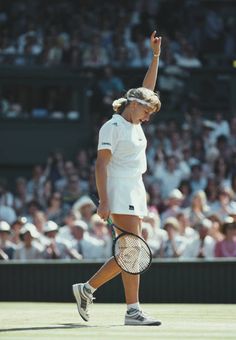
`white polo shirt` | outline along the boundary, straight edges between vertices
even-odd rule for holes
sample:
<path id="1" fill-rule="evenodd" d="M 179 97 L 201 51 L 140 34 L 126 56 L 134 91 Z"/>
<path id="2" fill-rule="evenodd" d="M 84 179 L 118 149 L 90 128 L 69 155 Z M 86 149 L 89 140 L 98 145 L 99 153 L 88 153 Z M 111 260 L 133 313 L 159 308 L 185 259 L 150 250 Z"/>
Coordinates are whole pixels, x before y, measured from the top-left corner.
<path id="1" fill-rule="evenodd" d="M 141 176 L 145 172 L 147 167 L 145 151 L 147 145 L 147 141 L 142 128 L 140 124 L 133 124 L 124 119 L 120 114 L 114 114 L 111 119 L 102 126 L 99 132 L 98 150 L 107 149 L 111 150 L 112 156 L 111 160 L 108 165 L 107 171 L 108 177 L 125 177 L 123 178 Z"/>

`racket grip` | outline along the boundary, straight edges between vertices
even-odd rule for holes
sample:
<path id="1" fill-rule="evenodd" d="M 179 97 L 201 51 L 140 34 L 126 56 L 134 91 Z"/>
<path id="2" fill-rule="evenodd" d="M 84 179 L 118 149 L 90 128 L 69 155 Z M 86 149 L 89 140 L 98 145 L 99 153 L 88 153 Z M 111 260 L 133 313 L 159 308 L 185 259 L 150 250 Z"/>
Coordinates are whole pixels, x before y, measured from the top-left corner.
<path id="1" fill-rule="evenodd" d="M 107 223 L 110 225 L 113 225 L 113 222 L 111 218 L 110 217 L 107 219 Z"/>

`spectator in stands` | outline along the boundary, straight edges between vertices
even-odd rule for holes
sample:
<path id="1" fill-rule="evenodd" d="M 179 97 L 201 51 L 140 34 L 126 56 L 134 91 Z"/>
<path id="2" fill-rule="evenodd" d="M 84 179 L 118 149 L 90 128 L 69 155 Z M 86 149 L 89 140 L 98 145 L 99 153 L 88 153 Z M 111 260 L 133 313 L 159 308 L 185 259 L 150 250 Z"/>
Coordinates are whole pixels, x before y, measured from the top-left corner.
<path id="1" fill-rule="evenodd" d="M 35 226 L 38 233 L 38 237 L 37 238 L 38 242 L 39 242 L 44 246 L 46 246 L 48 243 L 48 241 L 44 234 L 44 225 L 45 225 L 47 221 L 47 217 L 45 212 L 41 210 L 40 211 L 36 211 L 33 216 L 32 222 L 34 226 Z"/>
<path id="2" fill-rule="evenodd" d="M 186 213 L 183 211 L 181 211 L 176 214 L 176 219 L 178 220 L 179 224 L 179 234 L 187 239 L 188 241 L 193 239 L 196 235 L 196 231 L 190 226 L 190 222 L 188 217 Z"/>
<path id="3" fill-rule="evenodd" d="M 158 214 L 154 212 L 149 212 L 148 215 L 143 218 L 142 225 L 142 235 L 147 242 L 151 250 L 154 257 L 160 257 L 161 246 L 166 239 L 167 241 L 167 233 L 165 229 L 160 228 L 160 222 Z"/>
<path id="4" fill-rule="evenodd" d="M 203 65 L 202 64 L 200 60 L 197 56 L 194 50 L 193 46 L 190 45 L 187 41 L 183 41 L 180 52 L 181 53 L 175 54 L 176 65 L 185 68 L 199 68 Z"/>
<path id="5" fill-rule="evenodd" d="M 176 217 L 176 215 L 180 212 L 181 208 L 180 208 L 182 203 L 183 197 L 182 193 L 177 189 L 173 189 L 169 194 L 167 200 L 167 207 L 161 215 L 162 222 L 163 221 L 164 221 L 169 217 Z"/>
<path id="6" fill-rule="evenodd" d="M 213 170 L 216 177 L 217 181 L 221 187 L 230 187 L 230 165 L 228 161 L 221 156 L 219 156 L 215 161 Z"/>
<path id="7" fill-rule="evenodd" d="M 104 257 L 106 258 L 110 258 L 112 255 L 112 245 L 111 228 L 107 227 L 107 223 L 103 220 L 102 221 L 101 217 L 97 214 L 96 213 L 92 215 L 90 222 L 91 228 L 91 232 L 90 230 L 91 235 L 99 240 L 101 240 L 105 243 L 104 246 Z"/>
<path id="8" fill-rule="evenodd" d="M 47 160 L 46 166 L 44 170 L 44 175 L 47 179 L 51 180 L 52 184 L 54 185 L 56 181 L 60 180 L 63 177 L 64 173 L 64 157 L 61 151 L 57 150 L 59 151 L 52 152 L 49 156 Z"/>
<path id="9" fill-rule="evenodd" d="M 195 102 L 197 100 L 194 100 L 194 103 L 185 114 L 185 116 L 184 123 L 188 124 L 192 133 L 195 138 L 192 138 L 192 157 L 199 159 L 204 158 L 204 144 L 202 138 L 203 116 L 202 118 L 203 113 Z M 200 158 L 198 156 L 199 154 Z"/>
<path id="10" fill-rule="evenodd" d="M 51 180 L 50 179 L 46 179 L 43 185 L 43 188 L 38 199 L 38 201 L 42 209 L 45 210 L 47 209 L 49 200 L 51 198 L 53 191 L 53 184 Z"/>
<path id="11" fill-rule="evenodd" d="M 18 217 L 17 220 L 12 223 L 11 228 L 11 233 L 10 240 L 15 244 L 19 244 L 21 242 L 20 235 L 20 231 L 21 229 L 27 221 L 28 220 L 24 217 Z"/>
<path id="12" fill-rule="evenodd" d="M 207 216 L 208 219 L 211 220 L 212 224 L 212 226 L 210 230 L 209 231 L 209 235 L 217 242 L 222 241 L 224 237 L 224 236 L 222 233 L 222 222 L 219 215 L 218 214 L 214 214 L 210 212 L 209 213 Z"/>
<path id="13" fill-rule="evenodd" d="M 224 120 L 224 116 L 221 111 L 220 113 L 219 110 L 217 113 L 216 111 L 214 118 L 215 128 L 213 132 L 213 134 L 215 141 L 216 141 L 219 136 L 224 135 L 225 137 L 229 137 L 230 135 L 230 127 L 228 122 L 225 118 Z"/>
<path id="14" fill-rule="evenodd" d="M 236 257 L 236 224 L 235 220 L 231 217 L 230 218 L 229 216 L 224 219 L 224 223 L 222 225 L 222 232 L 224 235 L 224 239 L 220 241 L 217 242 L 215 246 L 215 256 L 218 257 Z"/>
<path id="15" fill-rule="evenodd" d="M 205 162 L 205 145 L 202 137 L 200 136 L 195 137 L 197 138 L 193 138 L 192 143 L 191 149 L 192 157 L 197 160 L 201 164 Z M 194 130 L 194 127 L 193 128 Z"/>
<path id="16" fill-rule="evenodd" d="M 34 217 L 35 213 L 42 210 L 42 208 L 38 201 L 34 199 L 32 199 L 32 200 L 28 202 L 25 216 L 28 222 L 32 222 Z"/>
<path id="17" fill-rule="evenodd" d="M 162 161 L 160 161 L 158 165 L 156 167 L 154 174 L 155 178 L 159 179 L 161 183 L 161 187 L 163 198 L 166 198 L 172 190 L 178 187 L 181 181 L 181 180 L 186 179 L 188 178 L 189 174 L 186 170 L 187 169 L 183 169 L 179 166 L 177 158 L 173 155 L 166 157 L 166 162 Z"/>
<path id="18" fill-rule="evenodd" d="M 194 226 L 195 224 L 199 222 L 206 217 L 207 213 L 209 212 L 209 208 L 207 204 L 206 195 L 204 191 L 203 190 L 199 190 L 201 191 L 198 191 L 193 194 L 191 203 L 190 207 L 186 208 L 185 211 L 186 215 L 187 215 L 190 222 L 190 226 Z"/>
<path id="19" fill-rule="evenodd" d="M 231 152 L 232 152 L 230 147 L 229 146 L 229 142 L 228 137 L 227 137 L 224 135 L 220 135 L 219 137 L 218 135 L 216 142 L 216 146 L 219 152 L 219 155 L 227 161 L 230 161 L 231 159 Z"/>
<path id="20" fill-rule="evenodd" d="M 88 151 L 84 149 L 79 149 L 75 157 L 75 164 L 76 170 L 78 174 L 80 179 L 80 183 L 81 189 L 83 192 L 88 192 L 89 190 L 89 176 L 91 169 L 91 164 Z"/>
<path id="21" fill-rule="evenodd" d="M 152 238 L 153 232 L 152 228 L 150 224 L 151 223 L 146 222 L 142 222 L 142 236 L 143 238 L 147 243 L 150 248 L 153 257 L 158 257 L 160 250 L 160 245 L 161 243 L 156 242 L 156 240 Z"/>
<path id="22" fill-rule="evenodd" d="M 44 257 L 44 247 L 38 242 L 36 240 L 39 236 L 39 234 L 35 226 L 31 223 L 26 223 L 22 228 L 20 232 L 20 234 L 22 242 L 18 244 L 14 252 L 13 258 L 17 260 L 30 260 L 43 259 Z"/>
<path id="23" fill-rule="evenodd" d="M 163 228 L 166 230 L 167 234 L 167 239 L 162 241 L 160 252 L 160 256 L 166 258 L 176 257 L 180 257 L 184 251 L 186 246 L 186 239 L 182 236 L 179 235 L 179 224 L 178 220 L 174 217 L 168 217 L 163 223 Z"/>
<path id="24" fill-rule="evenodd" d="M 180 183 L 178 188 L 181 193 L 182 193 L 183 197 L 181 205 L 181 208 L 186 208 L 190 206 L 191 202 L 191 198 L 192 192 L 189 180 L 182 180 Z"/>
<path id="25" fill-rule="evenodd" d="M 14 199 L 13 195 L 7 188 L 7 180 L 4 178 L 0 178 L 0 205 L 8 206 L 13 207 Z"/>
<path id="26" fill-rule="evenodd" d="M 75 240 L 73 243 L 73 248 L 75 248 L 79 254 L 81 254 L 84 259 L 94 259 L 105 258 L 106 252 L 105 242 L 94 237 L 88 234 L 88 226 L 85 221 L 80 220 L 76 220 L 74 223 L 72 231 Z"/>
<path id="27" fill-rule="evenodd" d="M 15 182 L 15 186 L 14 201 L 13 206 L 15 210 L 18 215 L 22 215 L 26 213 L 27 207 L 27 203 L 33 199 L 33 194 L 28 193 L 27 190 L 27 179 L 23 177 L 18 177 Z"/>
<path id="28" fill-rule="evenodd" d="M 207 182 L 206 178 L 203 173 L 202 167 L 199 161 L 197 164 L 193 164 L 191 167 L 191 175 L 189 179 L 191 190 L 193 193 L 201 190 L 203 191 L 206 187 Z"/>
<path id="29" fill-rule="evenodd" d="M 182 142 L 179 131 L 174 131 L 170 134 L 169 141 L 170 141 L 169 146 L 165 151 L 167 155 L 175 155 L 175 156 L 179 162 L 181 167 L 182 167 L 182 164 L 180 163 L 182 159 Z M 190 172 L 190 168 L 186 169 L 186 172 Z M 188 164 L 184 165 L 187 166 L 187 165 Z"/>
<path id="30" fill-rule="evenodd" d="M 15 221 L 17 217 L 15 212 L 14 209 L 9 206 L 8 206 L 1 204 L 0 205 L 0 220 L 6 221 L 7 223 L 11 224 Z"/>
<path id="31" fill-rule="evenodd" d="M 80 181 L 78 175 L 74 174 L 71 174 L 68 179 L 68 183 L 65 188 L 63 192 L 63 203 L 66 208 L 70 209 L 76 201 L 81 195 Z"/>
<path id="32" fill-rule="evenodd" d="M 48 206 L 45 211 L 46 212 L 47 220 L 52 220 L 58 224 L 58 225 L 62 226 L 66 214 L 66 210 L 63 206 L 62 195 L 60 192 L 55 192 L 54 190 L 54 192 L 51 197 L 50 197 L 48 202 Z"/>
<path id="33" fill-rule="evenodd" d="M 214 205 L 218 198 L 218 182 L 214 174 L 212 174 L 207 178 L 207 182 L 205 190 L 206 195 L 207 199 L 207 205 L 208 203 L 210 210 L 213 205 Z"/>
<path id="34" fill-rule="evenodd" d="M 45 236 L 47 237 L 49 242 L 46 247 L 45 252 L 45 258 L 50 259 L 65 259 L 72 258 L 80 260 L 82 257 L 76 250 L 72 248 L 71 250 L 70 245 L 70 244 L 57 238 L 58 229 L 58 225 L 54 222 L 50 220 L 49 220 L 45 223 L 43 231 Z"/>
<path id="35" fill-rule="evenodd" d="M 43 186 L 46 179 L 45 175 L 44 175 L 42 166 L 40 165 L 35 165 L 33 168 L 32 175 L 31 179 L 27 182 L 27 192 L 31 195 L 37 200 L 40 196 L 40 194 L 43 190 Z"/>
<path id="36" fill-rule="evenodd" d="M 10 241 L 10 237 L 11 229 L 9 224 L 5 221 L 0 221 L 0 260 L 5 260 L 12 259 L 15 248 L 15 244 Z"/>
<path id="37" fill-rule="evenodd" d="M 209 219 L 205 218 L 204 218 L 193 226 L 197 233 L 195 237 L 194 238 L 189 240 L 184 251 L 182 255 L 182 258 L 212 258 L 214 257 L 214 253 L 215 241 L 210 235 L 209 237 L 209 232 L 212 227 L 212 223 Z"/>
<path id="38" fill-rule="evenodd" d="M 90 231 L 91 229 L 91 219 L 94 213 L 95 207 L 96 209 L 95 205 L 90 197 L 86 195 L 80 197 L 74 204 L 72 208 L 72 209 L 77 219 L 79 218 L 85 222 L 86 222 L 89 228 Z"/>
<path id="39" fill-rule="evenodd" d="M 80 214 L 77 218 L 76 216 L 72 210 L 70 210 L 67 214 L 64 219 L 64 224 L 63 226 L 59 228 L 58 235 L 58 239 L 66 241 L 71 243 L 74 239 L 73 232 L 73 228 L 74 224 L 77 219 L 80 219 Z"/>
<path id="40" fill-rule="evenodd" d="M 218 196 L 218 200 L 211 206 L 211 212 L 216 213 L 223 218 L 227 217 L 227 216 L 236 211 L 236 201 L 233 201 L 232 198 L 232 191 L 230 187 L 223 187 L 219 188 Z"/>
<path id="41" fill-rule="evenodd" d="M 63 192 L 65 189 L 67 185 L 68 187 L 70 176 L 75 175 L 77 172 L 75 167 L 74 162 L 73 162 L 69 160 L 65 162 L 63 172 L 61 177 L 55 181 L 55 187 L 56 191 Z"/>
<path id="42" fill-rule="evenodd" d="M 161 185 L 159 180 L 150 180 L 152 181 L 148 184 L 145 180 L 146 176 L 144 176 L 144 180 L 147 188 L 148 193 L 147 191 L 148 203 L 150 207 L 154 206 L 155 208 L 156 209 L 161 212 L 165 208 L 165 204 L 163 202 L 161 192 Z"/>
<path id="43" fill-rule="evenodd" d="M 47 49 L 44 50 L 44 64 L 47 66 L 55 66 L 59 65 L 62 61 L 63 53 L 63 47 L 62 42 L 58 36 L 56 37 L 48 37 L 48 44 Z"/>

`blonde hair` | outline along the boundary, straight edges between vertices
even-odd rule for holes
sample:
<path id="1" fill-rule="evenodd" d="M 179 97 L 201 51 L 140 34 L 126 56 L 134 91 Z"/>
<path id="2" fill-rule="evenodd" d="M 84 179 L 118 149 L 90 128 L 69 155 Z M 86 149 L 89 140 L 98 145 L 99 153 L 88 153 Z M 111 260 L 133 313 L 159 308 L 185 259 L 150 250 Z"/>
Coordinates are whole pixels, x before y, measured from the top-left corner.
<path id="1" fill-rule="evenodd" d="M 113 109 L 114 111 L 119 113 L 123 111 L 126 105 L 127 105 L 132 101 L 138 100 L 136 101 L 142 104 L 150 106 L 153 110 L 153 112 L 157 112 L 159 111 L 161 107 L 161 103 L 159 97 L 159 93 L 157 93 L 149 89 L 143 87 L 139 87 L 139 88 L 130 89 L 123 97 L 116 100 L 112 103 Z"/>
<path id="2" fill-rule="evenodd" d="M 192 199 L 191 205 L 193 208 L 194 202 L 193 203 L 194 199 L 195 198 L 199 198 L 200 200 L 201 207 L 202 211 L 204 211 L 208 210 L 207 199 L 206 194 L 203 190 L 199 190 L 197 191 L 193 194 Z"/>

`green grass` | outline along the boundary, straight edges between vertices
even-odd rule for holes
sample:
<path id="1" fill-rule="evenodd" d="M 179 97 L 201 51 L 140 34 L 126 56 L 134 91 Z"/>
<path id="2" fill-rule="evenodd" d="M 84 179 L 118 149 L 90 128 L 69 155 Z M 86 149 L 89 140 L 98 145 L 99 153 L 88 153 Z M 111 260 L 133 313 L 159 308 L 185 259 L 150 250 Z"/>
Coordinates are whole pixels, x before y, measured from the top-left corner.
<path id="1" fill-rule="evenodd" d="M 21 339 L 28 340 L 38 339 L 91 340 L 95 339 L 108 340 L 119 339 L 124 340 L 145 339 L 178 339 L 182 340 L 199 339 L 208 339 L 212 340 L 217 339 L 236 339 L 236 305 L 232 305 L 172 304 L 152 304 L 142 305 L 143 309 L 147 312 L 158 318 L 162 321 L 162 326 L 157 327 L 153 326 L 144 326 L 140 327 L 130 326 L 123 326 L 123 322 L 125 310 L 125 304 L 94 304 L 91 308 L 91 321 L 86 323 L 80 317 L 77 312 L 76 305 L 68 303 L 14 303 L 2 302 L 0 305 L 0 339 Z"/>

